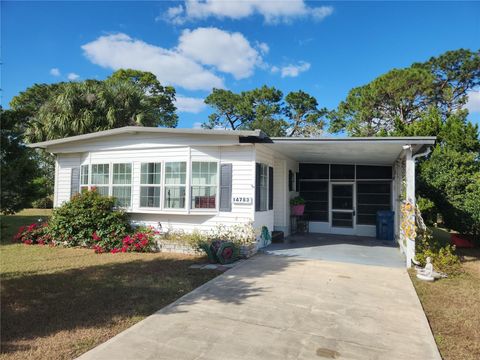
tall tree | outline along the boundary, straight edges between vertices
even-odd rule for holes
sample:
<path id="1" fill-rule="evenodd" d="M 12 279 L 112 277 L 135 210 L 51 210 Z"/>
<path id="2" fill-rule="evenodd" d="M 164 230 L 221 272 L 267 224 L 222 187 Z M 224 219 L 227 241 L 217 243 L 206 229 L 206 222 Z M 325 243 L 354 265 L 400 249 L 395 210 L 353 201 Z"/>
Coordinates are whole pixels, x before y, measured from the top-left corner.
<path id="1" fill-rule="evenodd" d="M 247 97 L 245 92 L 237 94 L 229 90 L 219 89 L 214 88 L 211 94 L 205 99 L 205 103 L 213 108 L 214 112 L 210 114 L 208 122 L 204 123 L 202 127 L 212 129 L 217 127 L 228 128 L 233 130 L 249 128 L 250 124 L 254 119 L 254 111 L 251 97 Z"/>
<path id="2" fill-rule="evenodd" d="M 178 121 L 178 117 L 175 112 L 176 110 L 175 104 L 176 96 L 175 88 L 171 86 L 163 86 L 161 84 L 153 73 L 130 69 L 120 69 L 111 75 L 107 80 L 111 82 L 125 81 L 129 81 L 133 84 L 141 89 L 147 95 L 146 100 L 151 108 L 156 108 L 158 112 L 158 116 L 162 119 L 162 126 L 169 127 L 175 127 Z"/>
<path id="3" fill-rule="evenodd" d="M 359 136 L 371 136 L 382 133 L 394 131 L 396 123 L 409 124 L 419 119 L 429 107 L 434 78 L 432 74 L 423 69 L 394 69 L 363 86 L 352 89 L 346 98 L 331 115 L 330 131 L 335 132 L 345 129 L 349 134 Z"/>
<path id="4" fill-rule="evenodd" d="M 469 50 L 459 49 L 432 58 L 426 62 L 413 64 L 410 68 L 395 69 L 379 77 L 368 84 L 351 90 L 345 100 L 341 102 L 337 109 L 330 114 L 330 131 L 335 132 L 346 130 L 348 134 L 355 136 L 363 136 L 386 135 L 395 131 L 399 127 L 407 125 L 419 120 L 429 108 L 434 107 L 438 109 L 444 119 L 464 106 L 468 98 L 468 92 L 476 88 L 480 83 L 480 51 L 473 52 Z"/>
<path id="5" fill-rule="evenodd" d="M 32 159 L 30 149 L 26 148 L 22 141 L 21 130 L 21 116 L 12 110 L 3 110 L 0 106 L 1 125 L 0 134 L 1 140 L 0 159 L 1 181 L 0 204 L 0 212 L 4 214 L 9 214 L 14 213 L 27 206 L 32 199 L 34 192 L 34 188 L 32 182 L 36 175 L 36 164 Z"/>
<path id="6" fill-rule="evenodd" d="M 48 85 L 35 85 L 15 97 L 10 104 L 11 108 L 23 116 L 22 124 L 24 124 L 26 140 L 32 142 L 59 138 L 129 125 L 174 127 L 178 123 L 174 105 L 175 93 L 172 87 L 162 87 L 152 74 L 146 73 L 144 80 L 135 80 L 135 76 L 142 78 L 142 72 L 130 71 L 115 73 L 105 81 L 89 80 L 81 82 L 73 82 Z"/>
<path id="7" fill-rule="evenodd" d="M 289 121 L 288 124 L 287 136 L 304 136 L 308 137 L 320 135 L 322 133 L 324 125 L 324 120 L 321 118 L 328 113 L 327 108 L 318 109 L 318 102 L 314 97 L 300 90 L 296 92 L 290 92 L 286 97 L 283 112 Z"/>
<path id="8" fill-rule="evenodd" d="M 435 106 L 440 109 L 445 116 L 447 116 L 464 107 L 467 101 L 468 91 L 475 88 L 480 85 L 480 50 L 475 52 L 465 49 L 459 49 L 452 51 L 448 51 L 437 57 L 433 57 L 424 63 L 417 63 L 412 65 L 413 68 L 420 68 L 429 71 L 434 77 L 433 95 L 432 99 Z"/>
<path id="9" fill-rule="evenodd" d="M 315 98 L 302 91 L 289 93 L 283 100 L 283 93 L 274 87 L 265 86 L 236 94 L 229 90 L 216 89 L 205 99 L 205 103 L 211 106 L 215 110 L 209 117 L 209 121 L 202 126 L 206 128 L 213 128 L 217 127 L 234 129 L 260 129 L 270 136 L 310 136 L 317 135 L 322 131 L 323 125 L 322 116 L 326 113 L 326 109 L 318 109 L 318 104 Z"/>

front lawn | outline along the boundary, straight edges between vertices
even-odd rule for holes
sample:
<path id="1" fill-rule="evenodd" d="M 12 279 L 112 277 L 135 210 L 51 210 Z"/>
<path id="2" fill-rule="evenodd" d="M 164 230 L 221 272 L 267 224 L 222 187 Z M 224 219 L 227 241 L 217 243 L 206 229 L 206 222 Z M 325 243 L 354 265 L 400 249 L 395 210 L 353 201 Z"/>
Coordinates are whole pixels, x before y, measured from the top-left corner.
<path id="1" fill-rule="evenodd" d="M 458 249 L 458 253 L 462 258 L 462 274 L 430 283 L 417 280 L 413 272 L 411 272 L 413 282 L 431 327 L 439 349 L 444 360 L 472 360 L 480 359 L 480 249 Z"/>
<path id="2" fill-rule="evenodd" d="M 0 247 L 1 265 L 0 275 L 1 283 L 1 359 L 71 359 L 103 342 L 219 274 L 213 271 L 190 269 L 190 265 L 200 260 L 196 257 L 171 254 L 129 253 L 96 255 L 92 250 L 54 247 L 35 245 L 11 244 L 10 240 L 18 226 L 28 224 L 48 214 L 30 211 L 16 216 L 2 216 L 2 243 Z"/>

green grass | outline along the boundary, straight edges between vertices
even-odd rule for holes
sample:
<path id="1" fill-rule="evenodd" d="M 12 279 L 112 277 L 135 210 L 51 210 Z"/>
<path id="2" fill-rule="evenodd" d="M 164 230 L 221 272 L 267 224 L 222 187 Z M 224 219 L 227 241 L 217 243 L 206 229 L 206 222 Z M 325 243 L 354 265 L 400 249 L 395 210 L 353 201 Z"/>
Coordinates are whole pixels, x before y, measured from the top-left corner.
<path id="1" fill-rule="evenodd" d="M 4 244 L 11 243 L 13 237 L 17 231 L 20 226 L 37 222 L 40 218 L 44 220 L 49 218 L 51 214 L 52 210 L 50 209 L 26 209 L 12 216 L 0 216 L 1 232 L 1 237 L 0 242 Z"/>
<path id="2" fill-rule="evenodd" d="M 416 277 L 414 271 L 409 272 L 429 322 L 443 360 L 473 360 L 480 359 L 480 249 L 474 249 L 457 249 L 456 253 L 460 256 L 462 272 L 458 275 L 436 281 L 432 283 L 419 281 Z M 443 245 L 450 243 L 450 232 L 441 228 L 432 228 L 433 236 Z"/>
<path id="3" fill-rule="evenodd" d="M 201 260 L 196 257 L 172 254 L 145 254 L 137 253 L 115 254 L 94 254 L 92 250 L 54 247 L 34 245 L 13 244 L 9 241 L 19 226 L 27 224 L 48 213 L 30 210 L 14 216 L 2 216 L 2 233 L 3 243 L 0 247 L 1 313 L 1 348 L 0 359 L 71 359 L 108 339 L 219 274 L 212 271 L 189 269 L 190 265 Z"/>

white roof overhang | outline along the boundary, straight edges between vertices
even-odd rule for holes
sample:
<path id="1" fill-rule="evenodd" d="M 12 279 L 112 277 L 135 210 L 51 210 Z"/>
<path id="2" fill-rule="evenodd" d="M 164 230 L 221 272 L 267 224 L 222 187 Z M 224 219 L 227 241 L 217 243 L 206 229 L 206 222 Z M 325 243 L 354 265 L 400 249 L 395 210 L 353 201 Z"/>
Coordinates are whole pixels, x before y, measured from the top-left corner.
<path id="1" fill-rule="evenodd" d="M 379 165 L 392 165 L 401 154 L 405 146 L 411 146 L 414 153 L 418 153 L 427 146 L 434 145 L 436 137 L 370 137 L 366 138 L 356 137 L 351 138 L 333 138 L 313 139 L 299 138 L 271 138 L 272 142 L 264 144 L 273 150 L 299 162 L 314 163 L 327 163 Z"/>

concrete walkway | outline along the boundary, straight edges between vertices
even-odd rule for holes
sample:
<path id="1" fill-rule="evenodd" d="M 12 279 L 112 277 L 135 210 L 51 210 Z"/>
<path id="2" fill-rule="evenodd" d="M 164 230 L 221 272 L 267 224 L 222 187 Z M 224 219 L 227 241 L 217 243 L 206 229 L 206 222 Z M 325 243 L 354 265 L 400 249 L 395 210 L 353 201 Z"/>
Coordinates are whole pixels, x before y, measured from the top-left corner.
<path id="1" fill-rule="evenodd" d="M 153 315 L 80 357 L 81 360 L 96 359 L 230 359 L 390 359 L 440 359 L 431 331 L 413 287 L 405 269 L 301 259 L 293 257 L 264 255 L 258 255 L 200 287 Z"/>

